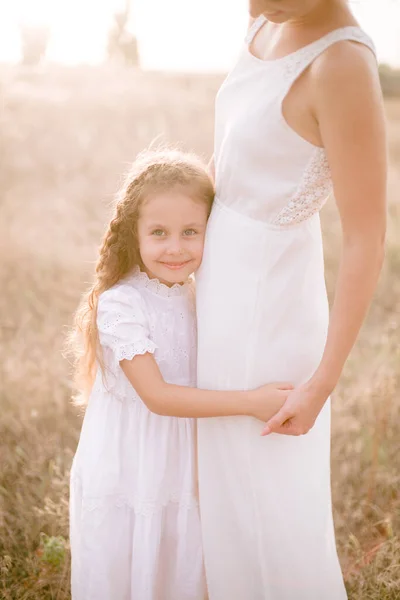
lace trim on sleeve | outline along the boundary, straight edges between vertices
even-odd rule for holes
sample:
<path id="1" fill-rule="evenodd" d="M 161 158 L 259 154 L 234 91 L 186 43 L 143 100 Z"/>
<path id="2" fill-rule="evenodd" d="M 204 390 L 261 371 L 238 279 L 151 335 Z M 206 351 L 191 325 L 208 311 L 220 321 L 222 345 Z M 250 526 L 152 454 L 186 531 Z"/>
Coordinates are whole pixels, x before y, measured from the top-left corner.
<path id="1" fill-rule="evenodd" d="M 131 360 L 138 355 L 143 355 L 148 352 L 152 354 L 157 350 L 157 345 L 149 339 L 144 339 L 125 345 L 116 344 L 108 349 L 112 352 L 112 362 L 106 369 L 103 380 L 103 384 L 107 391 L 120 401 L 135 400 L 138 398 L 137 394 L 130 382 L 125 376 L 119 364 L 122 359 Z"/>
<path id="2" fill-rule="evenodd" d="M 153 354 L 157 347 L 155 343 L 149 339 L 145 339 L 126 345 L 122 346 L 118 345 L 113 349 L 115 360 L 117 364 L 122 360 L 131 360 L 137 355 L 142 355 L 148 352 Z"/>

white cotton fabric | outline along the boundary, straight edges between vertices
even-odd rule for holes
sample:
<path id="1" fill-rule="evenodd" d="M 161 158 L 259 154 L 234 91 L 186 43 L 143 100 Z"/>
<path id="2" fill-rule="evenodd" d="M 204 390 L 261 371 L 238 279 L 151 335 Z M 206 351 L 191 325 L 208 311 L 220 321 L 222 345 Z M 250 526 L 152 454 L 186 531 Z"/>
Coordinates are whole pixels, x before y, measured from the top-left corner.
<path id="1" fill-rule="evenodd" d="M 196 278 L 198 322 L 198 387 L 224 390 L 247 389 L 272 381 L 290 381 L 296 386 L 310 378 L 319 364 L 325 345 L 329 318 L 325 282 L 319 211 L 332 186 L 325 152 L 298 136 L 285 121 L 282 114 L 282 101 L 296 78 L 326 48 L 340 40 L 352 40 L 373 47 L 369 39 L 359 28 L 350 27 L 333 32 L 314 43 L 284 58 L 266 62 L 258 59 L 245 47 L 239 61 L 220 89 L 216 102 L 215 155 L 217 197 L 208 224 L 203 261 Z M 344 600 L 346 595 L 335 546 L 330 487 L 330 408 L 328 400 L 311 432 L 301 437 L 275 435 L 260 437 L 262 424 L 253 418 L 233 417 L 198 420 L 199 487 L 206 574 L 210 600 Z M 266 20 L 262 16 L 250 31 L 248 43 Z"/>
<path id="2" fill-rule="evenodd" d="M 100 296 L 97 321 L 101 346 L 106 367 L 105 381 L 99 371 L 90 397 L 71 474 L 70 527 L 72 562 L 72 600 L 204 600 L 205 590 L 197 494 L 195 420 L 160 416 L 150 412 L 138 396 L 121 369 L 118 361 L 133 359 L 137 354 L 153 353 L 165 380 L 171 383 L 187 386 L 195 386 L 196 354 L 196 328 L 193 283 L 168 287 L 136 271 Z"/>

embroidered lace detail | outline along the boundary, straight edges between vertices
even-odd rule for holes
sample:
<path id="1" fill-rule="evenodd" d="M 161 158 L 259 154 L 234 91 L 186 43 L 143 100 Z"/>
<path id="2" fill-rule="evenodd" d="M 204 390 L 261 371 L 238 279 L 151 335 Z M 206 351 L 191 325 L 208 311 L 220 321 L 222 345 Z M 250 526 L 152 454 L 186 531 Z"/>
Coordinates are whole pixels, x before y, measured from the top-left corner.
<path id="1" fill-rule="evenodd" d="M 244 40 L 246 44 L 250 45 L 258 31 L 265 22 L 266 21 L 265 16 L 261 15 L 259 17 L 255 19 L 255 20 L 248 30 Z"/>
<path id="2" fill-rule="evenodd" d="M 280 211 L 271 224 L 280 227 L 287 227 L 307 220 L 320 210 L 326 201 L 332 188 L 330 171 L 324 148 L 317 148 L 312 157 L 307 167 L 300 184 L 295 194 L 284 208 Z"/>
<path id="3" fill-rule="evenodd" d="M 126 321 L 126 315 L 124 315 L 120 312 L 117 312 L 113 314 L 112 318 L 108 319 L 103 319 L 102 324 L 102 331 L 106 332 L 110 334 L 114 334 L 119 324 Z"/>
<path id="4" fill-rule="evenodd" d="M 149 339 L 145 339 L 123 346 L 116 344 L 113 350 L 115 356 L 115 360 L 118 362 L 125 359 L 131 360 L 137 355 L 142 355 L 148 352 L 154 353 L 157 347 L 155 343 Z"/>
<path id="5" fill-rule="evenodd" d="M 284 61 L 284 68 L 286 77 L 292 80 L 296 78 L 315 58 L 331 45 L 342 40 L 359 42 L 370 48 L 375 55 L 376 53 L 375 47 L 372 40 L 364 31 L 357 27 L 353 26 L 349 26 L 335 30 L 329 33 L 321 38 L 290 54 L 273 62 Z"/>
<path id="6" fill-rule="evenodd" d="M 117 399 L 124 401 L 128 400 L 131 401 L 139 398 L 135 390 L 119 366 L 119 362 L 124 359 L 131 360 L 137 355 L 142 355 L 148 352 L 153 353 L 157 350 L 157 346 L 151 339 L 145 339 L 122 346 L 117 342 L 110 347 L 113 353 L 113 368 L 106 367 L 105 377 L 103 379 L 103 384 L 107 391 L 113 395 Z"/>
<path id="7" fill-rule="evenodd" d="M 285 71 L 288 77 L 296 77 L 305 68 L 321 53 L 331 45 L 339 41 L 345 40 L 358 42 L 363 44 L 370 48 L 372 52 L 376 55 L 376 48 L 371 38 L 360 28 L 356 26 L 348 26 L 334 30 L 320 38 L 293 52 L 279 58 L 268 60 L 259 60 L 267 65 L 271 65 L 275 63 L 280 63 L 284 64 Z M 245 42 L 249 47 L 257 33 L 267 20 L 264 15 L 260 15 L 253 23 L 249 29 L 245 37 Z"/>
<path id="8" fill-rule="evenodd" d="M 180 494 L 170 494 L 167 498 L 161 499 L 146 499 L 138 497 L 132 497 L 125 495 L 108 496 L 95 498 L 84 498 L 82 503 L 83 509 L 90 512 L 112 506 L 116 508 L 121 508 L 128 507 L 138 515 L 145 517 L 152 517 L 170 504 L 179 505 L 179 509 L 188 511 L 198 508 L 198 500 L 192 493 Z"/>
<path id="9" fill-rule="evenodd" d="M 170 287 L 154 278 L 150 278 L 147 274 L 139 269 L 139 267 L 135 267 L 130 276 L 139 284 L 138 287 L 143 287 L 155 294 L 164 297 L 171 297 L 175 296 L 186 295 L 190 286 L 191 280 L 189 280 L 182 284 L 175 284 Z"/>

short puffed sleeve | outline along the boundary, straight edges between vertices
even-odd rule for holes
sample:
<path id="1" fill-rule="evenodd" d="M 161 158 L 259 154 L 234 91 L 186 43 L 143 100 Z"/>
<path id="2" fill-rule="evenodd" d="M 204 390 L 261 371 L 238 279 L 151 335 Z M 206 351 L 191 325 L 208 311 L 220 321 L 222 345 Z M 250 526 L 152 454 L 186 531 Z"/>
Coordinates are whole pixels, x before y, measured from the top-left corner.
<path id="1" fill-rule="evenodd" d="M 145 305 L 139 291 L 130 286 L 117 286 L 104 292 L 99 296 L 97 316 L 97 323 L 101 348 L 112 351 L 114 365 L 118 366 L 120 361 L 124 359 L 130 360 L 139 354 L 154 353 L 156 346 L 150 337 Z"/>

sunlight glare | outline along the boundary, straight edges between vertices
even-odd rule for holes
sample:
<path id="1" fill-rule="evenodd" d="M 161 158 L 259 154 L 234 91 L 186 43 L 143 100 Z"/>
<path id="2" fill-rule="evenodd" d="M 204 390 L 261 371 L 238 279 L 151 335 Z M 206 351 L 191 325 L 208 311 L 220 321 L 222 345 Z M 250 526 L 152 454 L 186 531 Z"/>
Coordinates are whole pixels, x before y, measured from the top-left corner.
<path id="1" fill-rule="evenodd" d="M 189 71 L 224 71 L 232 66 L 242 43 L 247 23 L 247 0 L 203 0 L 199 3 L 189 0 L 131 0 L 131 30 L 137 35 L 142 67 L 146 69 L 159 69 Z M 15 0 L 11 3 L 7 2 L 0 3 L 0 61 L 20 61 L 20 25 L 49 27 L 51 35 L 47 55 L 48 61 L 69 64 L 85 63 L 98 64 L 104 60 L 108 33 L 113 21 L 115 10 L 125 6 L 125 0 Z M 400 3 L 389 0 L 379 0 L 379 16 L 376 0 L 351 0 L 353 8 L 362 25 L 375 41 L 380 60 L 400 65 Z"/>

